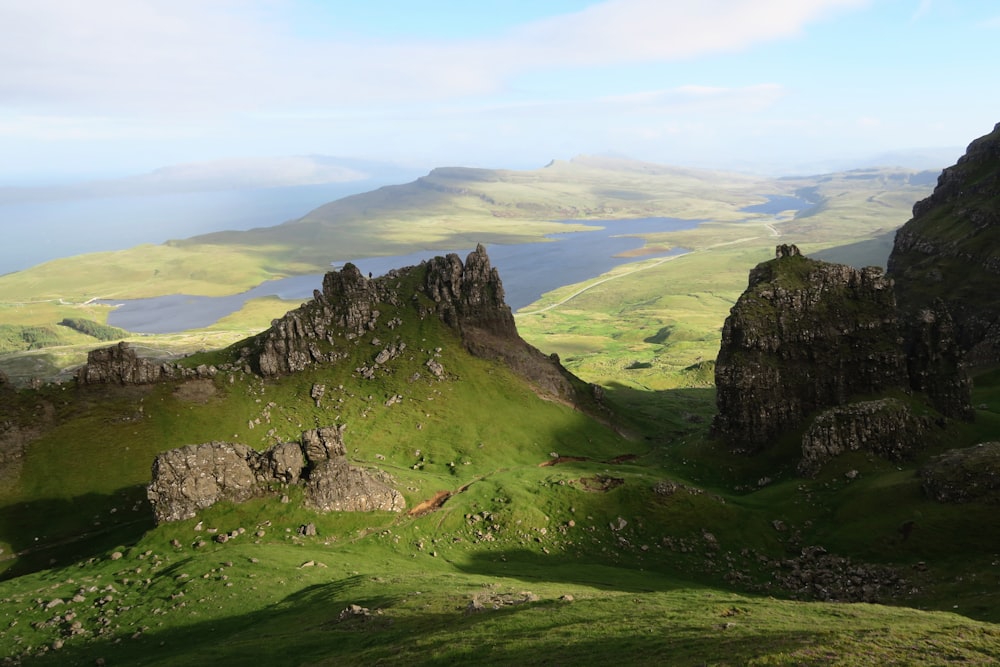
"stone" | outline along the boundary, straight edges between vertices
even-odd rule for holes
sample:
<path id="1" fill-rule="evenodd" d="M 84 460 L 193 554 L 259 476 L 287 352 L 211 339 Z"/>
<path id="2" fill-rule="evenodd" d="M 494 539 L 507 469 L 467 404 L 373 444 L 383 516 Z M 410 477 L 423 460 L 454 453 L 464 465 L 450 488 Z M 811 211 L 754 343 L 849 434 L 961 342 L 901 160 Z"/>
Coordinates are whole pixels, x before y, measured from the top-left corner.
<path id="1" fill-rule="evenodd" d="M 146 491 L 157 523 L 181 520 L 193 517 L 201 510 L 221 501 L 242 502 L 252 497 L 273 492 L 272 487 L 298 483 L 305 487 L 305 501 L 308 506 L 323 511 L 400 511 L 405 508 L 405 499 L 379 476 L 347 464 L 342 425 L 305 431 L 298 443 L 278 443 L 264 452 L 258 452 L 240 444 L 216 442 L 188 446 L 162 453 L 154 459 L 151 482 Z M 282 494 L 282 501 L 286 502 L 287 494 Z M 233 538 L 242 532 L 234 531 Z"/>
<path id="2" fill-rule="evenodd" d="M 93 350 L 88 353 L 87 363 L 77 371 L 76 380 L 79 385 L 109 384 L 130 385 L 152 384 L 176 375 L 176 369 L 169 364 L 164 364 L 140 358 L 127 342 L 123 341 L 114 346 Z"/>
<path id="3" fill-rule="evenodd" d="M 897 461 L 908 458 L 918 451 L 932 425 L 928 417 L 916 417 L 902 401 L 892 398 L 858 402 L 832 408 L 821 413 L 813 420 L 802 438 L 802 458 L 798 466 L 799 474 L 815 475 L 827 461 L 845 452 L 861 450 L 871 452 L 887 459 Z"/>
<path id="4" fill-rule="evenodd" d="M 984 502 L 992 504 L 1000 504 L 1000 442 L 986 442 L 971 447 L 950 450 L 931 459 L 919 472 L 922 482 L 922 487 L 926 495 L 936 501 L 950 503 Z"/>
<path id="5" fill-rule="evenodd" d="M 970 418 L 969 384 L 960 355 L 950 338 L 947 314 L 925 312 L 921 328 L 901 320 L 892 283 L 876 266 L 860 269 L 808 259 L 794 245 L 777 247 L 776 258 L 751 269 L 748 286 L 725 320 L 715 371 L 718 413 L 712 425 L 713 434 L 728 442 L 735 451 L 752 452 L 765 448 L 785 432 L 805 426 L 813 414 L 826 414 L 812 421 L 816 430 L 804 440 L 804 469 L 814 473 L 823 449 L 845 451 L 857 447 L 837 442 L 838 437 L 864 441 L 871 429 L 888 428 L 878 415 L 885 416 L 888 404 L 873 412 L 874 404 L 828 414 L 823 411 L 848 405 L 858 396 L 871 396 L 890 391 L 919 391 L 946 417 Z M 900 449 L 901 442 L 891 445 L 892 434 L 884 429 L 869 449 Z M 907 437 L 918 436 L 916 421 L 905 419 Z M 851 435 L 847 422 L 853 418 L 862 419 Z"/>
<path id="6" fill-rule="evenodd" d="M 389 511 L 398 512 L 405 509 L 405 501 L 400 493 L 383 482 L 361 469 L 349 465 L 344 457 L 321 461 L 311 471 L 305 485 L 305 505 L 319 511 Z"/>
<path id="7" fill-rule="evenodd" d="M 484 247 L 480 245 L 462 261 L 456 254 L 433 258 L 419 266 L 397 269 L 379 278 L 367 279 L 352 263 L 324 275 L 322 291 L 316 290 L 312 300 L 272 322 L 272 326 L 240 347 L 241 363 L 265 377 L 294 373 L 312 365 L 336 364 L 347 355 L 335 349 L 339 341 L 353 340 L 377 327 L 383 310 L 409 304 L 420 317 L 435 316 L 459 334 L 465 348 L 473 355 L 504 362 L 542 393 L 568 400 L 583 398 L 592 401 L 585 384 L 566 370 L 559 361 L 543 354 L 520 338 L 496 268 L 492 267 Z M 371 380 L 405 349 L 405 343 L 382 348 L 371 364 L 358 367 L 356 373 Z M 402 276 L 418 277 L 416 292 L 404 295 L 397 291 Z M 444 367 L 433 359 L 426 364 L 434 376 L 443 380 Z M 386 325 L 397 326 L 401 319 L 394 317 Z"/>

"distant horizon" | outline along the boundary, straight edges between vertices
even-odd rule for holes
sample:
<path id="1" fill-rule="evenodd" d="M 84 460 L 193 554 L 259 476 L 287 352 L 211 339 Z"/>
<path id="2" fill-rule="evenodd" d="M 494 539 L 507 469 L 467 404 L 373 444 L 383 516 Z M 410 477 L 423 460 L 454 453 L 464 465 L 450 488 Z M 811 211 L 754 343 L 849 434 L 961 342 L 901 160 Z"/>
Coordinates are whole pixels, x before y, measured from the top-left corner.
<path id="1" fill-rule="evenodd" d="M 966 151 L 964 146 L 918 147 L 859 157 L 855 159 L 825 159 L 821 156 L 796 168 L 768 168 L 761 164 L 747 163 L 726 167 L 721 165 L 672 163 L 641 159 L 618 151 L 594 153 L 579 152 L 568 156 L 554 156 L 540 164 L 502 164 L 468 163 L 410 164 L 370 159 L 360 156 L 317 154 L 254 156 L 240 158 L 224 157 L 164 164 L 140 171 L 132 170 L 70 174 L 64 173 L 10 181 L 0 181 L 0 205 L 5 203 L 4 198 L 15 194 L 32 197 L 32 191 L 54 190 L 66 198 L 129 195 L 127 191 L 108 194 L 91 194 L 85 188 L 114 184 L 123 186 L 130 182 L 147 190 L 144 194 L 223 191 L 275 187 L 290 187 L 355 182 L 362 183 L 371 179 L 373 173 L 357 172 L 354 177 L 330 179 L 318 178 L 309 173 L 300 182 L 283 175 L 274 175 L 274 182 L 268 181 L 267 164 L 297 160 L 328 160 L 348 162 L 369 162 L 374 168 L 408 174 L 415 178 L 439 168 L 464 168 L 527 171 L 544 168 L 554 162 L 568 162 L 585 157 L 620 159 L 680 169 L 729 172 L 769 178 L 790 178 L 871 168 L 895 168 L 923 171 L 942 169 L 953 164 Z M 228 174 L 209 173 L 202 182 L 192 178 L 171 180 L 161 175 L 164 171 L 213 166 L 229 166 Z M 241 162 L 257 169 L 253 174 L 240 173 Z M 158 181 L 142 180 L 158 175 Z M 232 178 L 231 182 L 221 181 L 222 177 Z"/>

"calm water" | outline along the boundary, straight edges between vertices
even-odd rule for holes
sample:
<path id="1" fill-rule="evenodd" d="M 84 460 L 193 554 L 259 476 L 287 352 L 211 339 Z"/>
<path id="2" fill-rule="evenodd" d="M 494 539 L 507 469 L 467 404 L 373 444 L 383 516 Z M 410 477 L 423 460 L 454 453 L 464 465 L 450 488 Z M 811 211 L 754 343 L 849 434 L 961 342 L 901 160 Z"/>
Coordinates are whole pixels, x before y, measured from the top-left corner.
<path id="1" fill-rule="evenodd" d="M 765 195 L 769 201 L 764 203 L 745 207 L 739 210 L 742 212 L 773 215 L 790 210 L 800 211 L 814 206 L 814 204 L 799 197 L 782 195 Z"/>
<path id="2" fill-rule="evenodd" d="M 600 231 L 567 233 L 551 235 L 546 242 L 511 245 L 492 245 L 487 248 L 493 266 L 497 267 L 504 285 L 507 303 L 516 310 L 536 301 L 543 293 L 602 274 L 618 265 L 635 260 L 618 254 L 643 247 L 644 240 L 626 235 L 692 229 L 702 221 L 667 218 L 645 218 L 627 220 L 581 221 L 591 225 L 601 225 L 606 228 Z M 222 297 L 174 295 L 120 302 L 103 302 L 122 304 L 109 315 L 108 324 L 139 333 L 172 333 L 209 326 L 221 318 L 240 309 L 248 299 L 271 295 L 290 300 L 312 298 L 313 290 L 322 289 L 322 273 L 266 282 L 242 294 Z M 404 255 L 351 260 L 363 272 L 378 276 L 394 268 L 415 265 L 435 255 L 445 255 L 448 251 L 425 251 Z M 454 250 L 464 259 L 472 248 Z M 649 257 L 681 253 L 681 248 Z"/>

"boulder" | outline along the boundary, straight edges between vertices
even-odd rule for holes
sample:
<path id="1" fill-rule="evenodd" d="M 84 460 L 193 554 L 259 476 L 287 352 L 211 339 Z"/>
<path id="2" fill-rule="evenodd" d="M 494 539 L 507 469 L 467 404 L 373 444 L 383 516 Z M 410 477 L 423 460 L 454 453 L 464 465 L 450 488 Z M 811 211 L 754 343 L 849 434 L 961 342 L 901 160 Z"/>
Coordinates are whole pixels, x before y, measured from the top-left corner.
<path id="1" fill-rule="evenodd" d="M 381 479 L 368 471 L 348 465 L 340 426 L 317 429 L 303 433 L 300 441 L 295 443 L 278 443 L 264 452 L 258 452 L 240 444 L 216 442 L 188 446 L 162 453 L 155 458 L 152 468 L 152 480 L 146 491 L 157 523 L 193 518 L 198 512 L 222 501 L 242 502 L 254 496 L 271 493 L 274 485 L 301 484 L 305 487 L 306 505 L 321 511 L 400 511 L 405 508 L 404 498 Z"/>
<path id="2" fill-rule="evenodd" d="M 977 501 L 1000 505 L 1000 442 L 986 442 L 967 448 L 950 450 L 932 459 L 920 472 L 922 487 L 927 496 L 939 502 L 962 503 Z"/>
<path id="3" fill-rule="evenodd" d="M 123 341 L 114 346 L 93 350 L 88 353 L 87 363 L 77 371 L 76 379 L 79 385 L 102 384 L 139 385 L 158 382 L 172 375 L 172 367 L 139 357 L 127 342 Z"/>
<path id="4" fill-rule="evenodd" d="M 802 474 L 815 475 L 825 462 L 845 452 L 863 450 L 891 460 L 901 460 L 907 458 L 920 448 L 931 423 L 927 417 L 916 417 L 902 401 L 891 398 L 859 402 L 832 408 L 820 413 L 812 422 L 802 439 L 802 457 L 797 470 Z"/>

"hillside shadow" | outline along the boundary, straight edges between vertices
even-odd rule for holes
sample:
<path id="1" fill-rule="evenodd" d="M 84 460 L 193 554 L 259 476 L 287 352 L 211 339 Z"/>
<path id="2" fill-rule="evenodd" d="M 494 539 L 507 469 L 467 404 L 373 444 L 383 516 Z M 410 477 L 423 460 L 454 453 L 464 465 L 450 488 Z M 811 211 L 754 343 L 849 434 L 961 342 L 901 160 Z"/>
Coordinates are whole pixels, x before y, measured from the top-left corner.
<path id="1" fill-rule="evenodd" d="M 715 389 L 701 387 L 658 390 L 640 388 L 613 381 L 604 387 L 603 403 L 614 413 L 618 422 L 625 426 L 626 430 L 651 442 L 669 442 L 679 437 L 697 434 L 706 436 L 715 412 Z"/>
<path id="2" fill-rule="evenodd" d="M 503 577 L 521 580 L 527 584 L 540 582 L 565 584 L 571 586 L 585 586 L 607 591 L 645 593 L 660 592 L 698 586 L 689 581 L 681 581 L 657 572 L 645 571 L 625 565 L 586 561 L 579 558 L 554 560 L 553 556 L 544 555 L 527 549 L 511 549 L 503 551 L 483 551 L 470 555 L 465 562 L 451 562 L 455 568 L 468 574 L 490 577 Z"/>
<path id="3" fill-rule="evenodd" d="M 472 613 L 468 604 L 478 593 L 456 596 L 454 607 L 422 611 L 413 607 L 412 600 L 396 596 L 351 596 L 363 578 L 357 576 L 307 587 L 257 611 L 160 630 L 124 631 L 82 641 L 68 640 L 60 650 L 33 657 L 21 656 L 18 665 L 102 664 L 185 664 L 178 661 L 196 659 L 200 664 L 225 665 L 268 664 L 276 667 L 307 664 L 384 664 L 571 665 L 613 660 L 639 665 L 699 665 L 721 661 L 731 665 L 759 657 L 808 649 L 828 634 L 820 629 L 753 629 L 740 614 L 751 612 L 717 603 L 708 607 L 678 608 L 663 616 L 662 601 L 644 599 L 580 598 L 545 598 L 494 607 L 488 604 Z"/>
<path id="4" fill-rule="evenodd" d="M 152 511 L 147 500 L 144 484 L 121 488 L 112 494 L 90 494 L 64 499 L 48 499 L 12 504 L 0 508 L 0 541 L 10 545 L 10 552 L 0 554 L 0 567 L 6 567 L 0 574 L 1 581 L 51 567 L 81 561 L 112 548 L 133 543 L 154 526 Z"/>

